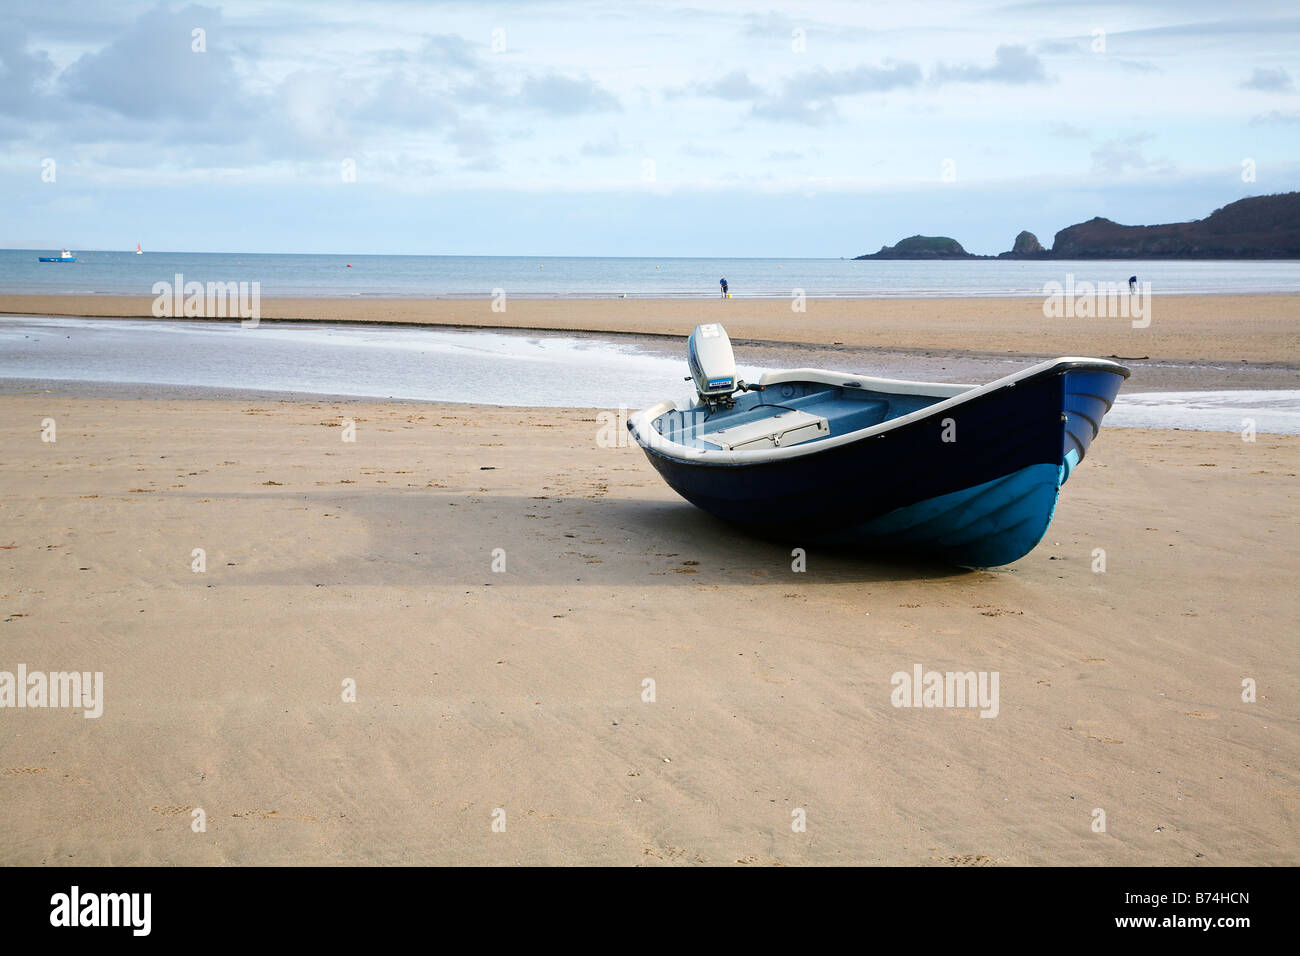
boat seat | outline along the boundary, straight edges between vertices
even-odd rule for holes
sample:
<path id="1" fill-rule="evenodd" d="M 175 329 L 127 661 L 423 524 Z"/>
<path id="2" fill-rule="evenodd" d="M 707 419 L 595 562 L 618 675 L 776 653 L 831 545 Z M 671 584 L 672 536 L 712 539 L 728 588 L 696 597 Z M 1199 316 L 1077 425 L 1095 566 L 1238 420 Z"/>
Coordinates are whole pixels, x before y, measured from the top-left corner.
<path id="1" fill-rule="evenodd" d="M 753 450 L 786 447 L 826 437 L 830 434 L 829 423 L 825 417 L 793 409 L 753 420 L 716 429 L 700 436 L 705 441 L 727 451 Z"/>

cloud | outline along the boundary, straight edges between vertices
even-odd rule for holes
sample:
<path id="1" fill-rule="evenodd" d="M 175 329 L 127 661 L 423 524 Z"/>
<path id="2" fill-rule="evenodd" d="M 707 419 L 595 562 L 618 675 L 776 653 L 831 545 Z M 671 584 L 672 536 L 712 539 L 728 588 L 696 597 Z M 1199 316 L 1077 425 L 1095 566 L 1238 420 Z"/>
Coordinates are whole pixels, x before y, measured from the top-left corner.
<path id="1" fill-rule="evenodd" d="M 266 242 L 324 242 L 342 159 L 355 159 L 368 202 L 383 189 L 454 196 L 466 188 L 519 189 L 536 196 L 623 189 L 642 154 L 659 156 L 661 184 L 712 191 L 818 190 L 819 195 L 904 192 L 936 154 L 935 136 L 960 136 L 968 143 L 964 182 L 1052 180 L 1056 189 L 1086 188 L 1090 200 L 1142 180 L 1154 189 L 1189 172 L 1163 177 L 1164 150 L 1185 170 L 1200 168 L 1217 145 L 1248 134 L 1286 150 L 1300 122 L 1300 96 L 1239 87 L 1259 67 L 1286 67 L 1284 78 L 1299 88 L 1293 31 L 1255 11 L 1257 32 L 1176 33 L 1189 20 L 1237 17 L 1214 11 L 1210 0 L 1152 0 L 1133 24 L 1153 29 L 1133 40 L 1108 28 L 1109 55 L 1089 56 L 1087 30 L 1109 17 L 1022 16 L 997 5 L 897 17 L 837 5 L 834 23 L 814 5 L 713 8 L 683 14 L 633 3 L 614 9 L 555 4 L 530 14 L 509 4 L 510 48 L 499 55 L 488 52 L 492 18 L 467 17 L 438 5 L 395 0 L 378 16 L 339 0 L 298 1 L 283 8 L 217 0 L 67 0 L 55 5 L 9 3 L 0 26 L 0 192 L 0 206 L 18 223 L 43 215 L 56 196 L 77 189 L 106 200 L 169 189 L 187 210 L 215 209 L 218 188 L 302 196 L 312 227 L 282 219 L 265 229 Z M 1187 103 L 1185 87 L 1149 72 L 1148 61 L 1172 72 L 1194 62 L 1205 90 L 1228 91 L 1237 109 Z M 35 190 L 33 169 L 45 155 L 59 158 L 59 189 Z M 1097 118 L 1098 82 L 1116 87 L 1125 115 Z M 1035 122 L 1024 114 L 1023 94 L 1052 91 L 1052 109 Z M 207 54 L 190 53 L 192 27 L 207 29 Z M 890 148 L 863 154 L 863 128 Z M 954 114 L 953 92 L 979 102 Z M 1281 188 L 1297 188 L 1300 167 L 1293 163 Z M 790 46 L 794 29 L 805 30 L 808 51 Z M 728 225 L 730 239 L 749 240 L 748 229 Z M 1149 142 L 1124 138 L 1143 128 L 1155 135 Z M 159 230 L 200 217 L 179 214 Z M 550 243 L 550 222 L 537 234 Z"/>
<path id="2" fill-rule="evenodd" d="M 496 140 L 491 131 L 486 124 L 473 120 L 463 120 L 457 124 L 447 137 L 447 142 L 456 147 L 458 154 L 463 161 L 463 168 L 475 171 L 488 171 L 498 169 L 500 164 L 495 152 Z"/>
<path id="3" fill-rule="evenodd" d="M 622 110 L 618 99 L 595 82 L 586 78 L 576 79 L 552 72 L 543 75 L 530 77 L 523 82 L 518 99 L 525 106 L 553 116 L 573 116 L 591 113 Z"/>
<path id="4" fill-rule="evenodd" d="M 1144 61 L 1116 58 L 1114 62 L 1127 72 L 1141 74 L 1161 73 L 1161 70 L 1149 61 Z"/>
<path id="5" fill-rule="evenodd" d="M 836 114 L 833 100 L 837 97 L 919 86 L 923 77 L 920 67 L 912 63 L 894 63 L 879 67 L 864 65 L 853 68 L 834 70 L 823 68 L 799 72 L 787 78 L 777 92 L 769 94 L 752 81 L 745 70 L 736 70 L 718 79 L 694 84 L 691 90 L 698 95 L 736 102 L 753 102 L 752 115 L 764 118 L 814 124 L 825 121 Z M 683 90 L 669 90 L 670 99 L 682 95 Z"/>
<path id="6" fill-rule="evenodd" d="M 1150 165 L 1137 147 L 1142 137 L 1136 137 L 1125 140 L 1112 139 L 1094 149 L 1091 154 L 1094 172 L 1110 175 L 1120 175 L 1128 169 L 1145 169 Z"/>
<path id="7" fill-rule="evenodd" d="M 439 91 L 427 91 L 410 75 L 402 71 L 393 71 L 379 83 L 370 97 L 350 111 L 349 118 L 357 123 L 369 125 L 412 128 L 422 130 L 446 127 L 457 120 L 458 114 L 447 97 Z"/>
<path id="8" fill-rule="evenodd" d="M 775 93 L 765 94 L 744 71 L 737 70 L 717 80 L 695 85 L 697 94 L 735 101 L 752 100 L 751 114 L 758 118 L 814 125 L 823 124 L 837 116 L 836 100 L 841 97 L 919 88 L 925 78 L 921 68 L 916 62 L 887 62 L 880 66 L 865 65 L 835 70 L 824 68 L 802 71 L 787 78 Z M 1023 46 L 1002 45 L 996 49 L 994 63 L 990 66 L 938 64 L 929 76 L 936 85 L 951 82 L 1025 84 L 1049 82 L 1040 59 Z M 680 96 L 682 91 L 669 91 L 670 96 Z"/>
<path id="9" fill-rule="evenodd" d="M 47 37 L 56 37 L 60 43 L 74 42 L 79 45 L 102 42 L 104 36 L 118 32 L 131 22 L 135 16 L 128 3 L 89 3 L 67 0 L 61 3 L 16 3 L 6 4 L 4 31 Z"/>
<path id="10" fill-rule="evenodd" d="M 1282 67 L 1274 69 L 1256 68 L 1251 76 L 1240 84 L 1241 88 L 1270 92 L 1292 92 L 1295 88 L 1294 83 L 1289 73 Z"/>
<path id="11" fill-rule="evenodd" d="M 1300 33 L 1300 17 L 1285 17 L 1287 18 L 1221 20 L 1169 25 L 1112 32 L 1108 34 L 1108 41 L 1120 37 L 1139 37 L 1153 39 L 1202 38 L 1220 40 L 1230 36 L 1255 36 L 1274 37 L 1278 35 Z M 1214 4 L 1216 10 L 1221 8 L 1219 4 Z"/>
<path id="12" fill-rule="evenodd" d="M 190 6 L 175 11 L 162 7 L 146 12 L 101 50 L 81 55 L 60 77 L 60 83 L 70 100 L 111 110 L 125 117 L 140 119 L 173 118 L 204 121 L 220 110 L 224 112 L 244 104 L 246 97 L 238 82 L 231 57 L 222 46 L 221 11 L 212 7 Z M 194 52 L 194 29 L 204 29 L 206 52 Z"/>
<path id="13" fill-rule="evenodd" d="M 986 67 L 969 64 L 950 65 L 938 64 L 930 77 L 937 83 L 961 82 L 970 83 L 1000 83 L 1018 85 L 1048 83 L 1048 78 L 1039 57 L 1022 45 L 1001 45 L 995 50 L 995 64 Z"/>
<path id="14" fill-rule="evenodd" d="M 365 54 L 367 58 L 381 65 L 399 64 L 427 68 L 434 67 L 472 72 L 479 67 L 477 52 L 473 44 L 457 34 L 424 34 L 417 49 L 388 48 Z"/>
<path id="15" fill-rule="evenodd" d="M 1035 46 L 1039 53 L 1060 54 L 1080 52 L 1083 48 L 1082 41 L 1075 39 L 1051 39 L 1041 41 Z"/>
<path id="16" fill-rule="evenodd" d="M 1257 115 L 1251 118 L 1250 125 L 1254 126 L 1278 124 L 1283 125 L 1300 125 L 1300 112 L 1287 112 L 1272 110 L 1267 113 Z"/>
<path id="17" fill-rule="evenodd" d="M 1130 171 L 1147 171 L 1171 173 L 1173 169 L 1172 165 L 1166 161 L 1158 164 L 1146 158 L 1140 148 L 1143 143 L 1151 139 L 1150 133 L 1139 133 L 1131 136 L 1110 139 L 1100 145 L 1091 152 L 1093 174 L 1111 177 L 1120 177 Z"/>
<path id="18" fill-rule="evenodd" d="M 834 71 L 821 69 L 804 72 L 791 77 L 785 84 L 785 92 L 790 95 L 800 96 L 812 100 L 870 92 L 880 92 L 894 89 L 918 86 L 922 79 L 921 68 L 914 63 L 904 62 L 881 67 L 861 66 L 851 69 Z"/>
<path id="19" fill-rule="evenodd" d="M 1090 134 L 1088 130 L 1070 123 L 1059 121 L 1048 123 L 1048 130 L 1054 135 L 1062 138 L 1071 139 L 1085 139 L 1090 138 Z"/>
<path id="20" fill-rule="evenodd" d="M 7 27 L 0 34 L 0 115 L 36 116 L 44 113 L 47 107 L 46 83 L 54 74 L 54 65 L 45 51 L 28 51 L 28 38 L 21 28 L 11 29 Z"/>
<path id="21" fill-rule="evenodd" d="M 791 121 L 814 125 L 825 122 L 837 115 L 834 101 L 838 97 L 916 87 L 922 82 L 922 70 L 915 63 L 894 63 L 879 67 L 865 65 L 850 69 L 830 70 L 823 68 L 798 73 L 786 79 L 779 93 L 756 101 L 752 109 L 753 115 L 761 118 Z"/>
<path id="22" fill-rule="evenodd" d="M 808 125 L 819 125 L 828 121 L 838 115 L 833 101 L 829 99 L 811 101 L 801 97 L 787 93 L 756 102 L 751 109 L 752 116 L 764 119 L 795 122 Z"/>
<path id="23" fill-rule="evenodd" d="M 503 107 L 512 105 L 515 94 L 487 72 L 481 70 L 476 72 L 471 80 L 454 85 L 449 91 L 449 95 L 457 104 L 466 106 L 487 105 Z"/>
<path id="24" fill-rule="evenodd" d="M 881 31 L 872 28 L 854 25 L 843 20 L 833 21 L 820 21 L 806 17 L 792 18 L 773 11 L 764 14 L 750 13 L 745 15 L 742 33 L 746 37 L 763 40 L 777 40 L 789 43 L 793 38 L 795 29 L 804 31 L 805 36 L 813 34 L 824 35 L 827 40 L 858 40 L 877 37 Z"/>
<path id="25" fill-rule="evenodd" d="M 679 151 L 684 155 L 696 158 L 716 158 L 723 157 L 728 155 L 719 150 L 700 146 L 694 143 L 687 143 L 681 147 Z"/>
<path id="26" fill-rule="evenodd" d="M 329 70 L 298 70 L 286 77 L 277 89 L 277 100 L 273 114 L 277 135 L 272 138 L 262 137 L 270 149 L 292 155 L 312 155 L 338 147 L 352 149 L 351 122 L 363 107 L 364 99 L 361 91 L 352 85 L 344 83 L 338 75 Z M 296 147 L 307 146 L 306 154 L 300 154 Z"/>
<path id="27" fill-rule="evenodd" d="M 762 90 L 752 82 L 745 70 L 736 70 L 719 79 L 709 82 L 697 83 L 694 88 L 696 94 L 732 101 L 752 100 L 761 95 Z"/>
<path id="28" fill-rule="evenodd" d="M 459 35 L 453 34 L 434 34 L 425 36 L 417 56 L 420 62 L 432 65 L 447 66 L 464 70 L 474 70 L 478 65 L 477 54 L 472 44 Z"/>
<path id="29" fill-rule="evenodd" d="M 616 132 L 611 132 L 606 136 L 597 140 L 584 142 L 580 149 L 580 153 L 585 156 L 596 157 L 611 157 L 625 154 L 627 150 Z"/>
<path id="30" fill-rule="evenodd" d="M 742 32 L 748 36 L 758 38 L 778 37 L 789 38 L 793 30 L 799 26 L 798 22 L 773 11 L 769 11 L 764 14 L 750 13 L 745 15 L 745 25 Z"/>

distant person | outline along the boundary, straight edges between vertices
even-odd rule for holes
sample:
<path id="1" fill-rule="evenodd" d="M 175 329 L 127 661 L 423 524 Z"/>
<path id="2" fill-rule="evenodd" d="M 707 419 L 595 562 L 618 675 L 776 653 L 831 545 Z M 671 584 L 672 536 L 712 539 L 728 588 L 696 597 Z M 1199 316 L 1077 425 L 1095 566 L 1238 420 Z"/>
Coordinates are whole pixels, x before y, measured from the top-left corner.
<path id="1" fill-rule="evenodd" d="M 729 285 L 727 280 L 724 277 L 720 279 L 721 294 L 724 298 L 729 296 Z"/>
<path id="2" fill-rule="evenodd" d="M 1137 281 L 1137 276 L 1133 275 L 1128 279 L 1129 289 L 1131 294 L 1136 291 Z"/>

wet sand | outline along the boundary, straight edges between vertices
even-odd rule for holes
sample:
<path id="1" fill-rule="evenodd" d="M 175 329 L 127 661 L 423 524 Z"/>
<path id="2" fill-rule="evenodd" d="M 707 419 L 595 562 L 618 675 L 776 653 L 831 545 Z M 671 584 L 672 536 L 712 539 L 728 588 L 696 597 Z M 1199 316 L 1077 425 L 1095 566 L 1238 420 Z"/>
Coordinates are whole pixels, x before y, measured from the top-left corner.
<path id="1" fill-rule="evenodd" d="M 1300 295 L 1162 295 L 1151 299 L 1150 325 L 1135 329 L 1130 318 L 1046 318 L 1041 298 L 807 299 L 805 313 L 793 312 L 790 299 L 541 299 L 507 298 L 504 312 L 492 311 L 492 298 L 472 299 L 262 299 L 261 318 L 341 322 L 377 322 L 654 335 L 682 338 L 699 322 L 721 321 L 737 343 L 809 343 L 817 346 L 942 352 L 953 356 L 971 352 L 1050 356 L 1079 355 L 1186 362 L 1295 363 L 1300 355 Z M 150 297 L 0 294 L 0 314 L 151 317 Z"/>

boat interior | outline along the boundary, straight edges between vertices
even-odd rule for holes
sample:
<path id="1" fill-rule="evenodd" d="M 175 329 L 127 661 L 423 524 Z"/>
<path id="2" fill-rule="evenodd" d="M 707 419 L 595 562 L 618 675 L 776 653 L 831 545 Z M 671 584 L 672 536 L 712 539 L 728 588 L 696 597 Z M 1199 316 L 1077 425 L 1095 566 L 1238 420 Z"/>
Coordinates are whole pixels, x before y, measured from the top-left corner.
<path id="1" fill-rule="evenodd" d="M 732 453 L 770 450 L 821 442 L 854 441 L 857 434 L 868 430 L 889 431 L 894 420 L 924 420 L 925 410 L 953 399 L 950 406 L 1042 375 L 1063 374 L 1067 382 L 1062 422 L 1085 422 L 1090 428 L 1066 438 L 1076 446 L 1076 460 L 1080 460 L 1128 369 L 1107 360 L 1073 357 L 1048 360 L 981 386 L 897 380 L 806 368 L 763 373 L 757 383 L 747 383 L 738 376 L 730 341 L 719 323 L 698 325 L 687 339 L 688 364 L 697 396 L 687 404 L 665 401 L 633 415 L 627 424 L 643 447 L 677 448 L 694 460 L 703 454 L 718 464 L 752 460 L 748 455 L 733 459 Z"/>
<path id="2" fill-rule="evenodd" d="M 808 380 L 765 381 L 763 390 L 736 394 L 732 408 L 720 408 L 703 403 L 684 409 L 676 408 L 663 412 L 652 421 L 656 430 L 667 440 L 690 448 L 740 450 L 782 447 L 844 435 L 900 417 L 945 400 L 971 386 L 933 385 L 924 392 L 914 387 L 903 393 L 872 388 L 864 381 L 849 381 L 850 376 L 838 375 L 839 382 Z"/>
<path id="3" fill-rule="evenodd" d="M 698 397 L 687 407 L 666 403 L 647 415 L 661 438 L 685 448 L 731 452 L 783 448 L 847 435 L 917 412 L 976 386 L 900 381 L 812 369 L 763 373 L 758 383 L 746 383 L 739 378 L 729 337 L 719 323 L 697 325 L 687 341 L 688 364 Z"/>

